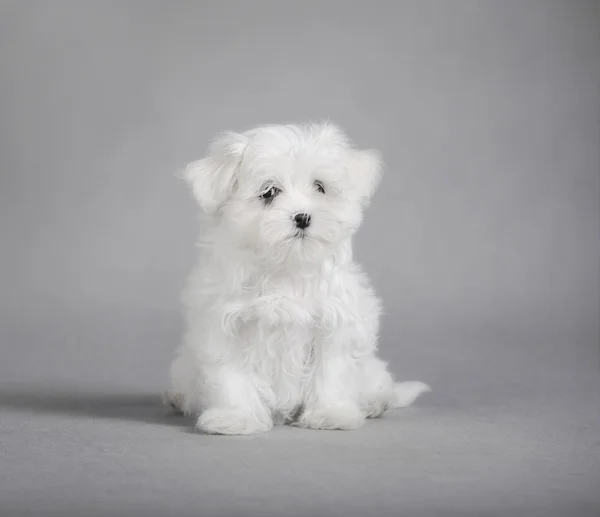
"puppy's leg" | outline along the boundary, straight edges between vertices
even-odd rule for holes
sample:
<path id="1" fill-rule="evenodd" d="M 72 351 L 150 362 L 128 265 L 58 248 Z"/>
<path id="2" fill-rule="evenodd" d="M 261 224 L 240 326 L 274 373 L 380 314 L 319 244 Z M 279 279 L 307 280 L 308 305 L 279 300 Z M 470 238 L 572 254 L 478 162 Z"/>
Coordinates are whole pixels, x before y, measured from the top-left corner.
<path id="1" fill-rule="evenodd" d="M 204 409 L 197 420 L 197 428 L 201 431 L 208 434 L 237 435 L 254 434 L 269 431 L 273 425 L 271 413 L 265 402 L 261 397 L 256 381 L 250 373 L 240 366 L 233 364 L 212 364 L 201 367 L 201 378 L 200 387 L 202 402 Z"/>
<path id="2" fill-rule="evenodd" d="M 295 425 L 307 428 L 333 430 L 337 429 L 344 430 L 356 429 L 364 423 L 365 417 L 358 403 L 355 383 L 356 369 L 350 356 L 332 356 L 328 350 L 321 350 L 310 385 L 303 409 Z"/>
<path id="3" fill-rule="evenodd" d="M 391 374 L 388 372 L 386 363 L 372 354 L 359 358 L 358 363 L 360 383 L 359 392 L 360 405 L 367 418 L 379 418 L 388 408 L 392 400 L 394 393 L 394 383 Z"/>
<path id="4" fill-rule="evenodd" d="M 320 336 L 315 345 L 315 368 L 308 395 L 305 401 L 305 409 L 298 421 L 298 425 L 319 429 L 352 429 L 360 427 L 364 422 L 366 416 L 374 416 L 381 413 L 385 406 L 382 395 L 388 388 L 389 381 L 375 362 L 373 367 L 368 361 L 364 363 L 365 367 L 361 369 L 361 363 L 372 356 L 376 348 L 379 314 L 379 302 L 370 289 L 366 278 L 356 273 L 346 273 L 331 285 L 330 298 L 322 300 L 324 309 L 322 317 L 321 328 L 327 329 L 325 335 Z M 373 395 L 378 402 L 371 404 L 365 401 Z M 366 389 L 364 380 L 367 376 L 372 381 Z M 377 371 L 377 375 L 370 372 L 371 369 Z M 345 301 L 341 307 L 339 300 Z"/>

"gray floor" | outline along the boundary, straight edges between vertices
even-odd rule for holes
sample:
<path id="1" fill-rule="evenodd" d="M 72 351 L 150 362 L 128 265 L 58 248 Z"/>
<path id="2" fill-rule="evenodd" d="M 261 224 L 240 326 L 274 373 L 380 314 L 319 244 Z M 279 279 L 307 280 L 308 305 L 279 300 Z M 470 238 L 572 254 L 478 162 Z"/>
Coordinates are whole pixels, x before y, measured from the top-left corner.
<path id="1" fill-rule="evenodd" d="M 594 0 L 455 0 L 307 1 L 0 0 L 0 517 L 139 516 L 328 516 L 477 517 L 498 516 L 583 517 L 600 515 L 600 125 L 600 3 Z M 188 192 L 172 173 L 187 162 L 201 157 L 211 136 L 221 130 L 328 117 L 343 127 L 360 146 L 379 148 L 386 164 L 385 176 L 356 239 L 356 252 L 385 304 L 380 350 L 399 378 L 423 380 L 435 389 L 411 408 L 393 413 L 354 432 L 322 432 L 283 428 L 255 437 L 211 437 L 192 433 L 193 422 L 168 415 L 157 399 L 166 382 L 169 359 L 181 336 L 179 293 L 195 258 L 196 209 Z"/>
<path id="2" fill-rule="evenodd" d="M 191 420 L 171 415 L 157 403 L 158 383 L 131 385 L 117 379 L 135 364 L 131 357 L 114 370 L 109 383 L 101 370 L 109 361 L 99 349 L 85 357 L 96 362 L 78 373 L 56 365 L 49 351 L 39 359 L 52 368 L 54 381 L 40 373 L 35 381 L 21 380 L 3 366 L 3 379 L 14 379 L 0 385 L 1 466 L 0 513 L 7 516 L 37 515 L 258 516 L 304 515 L 521 516 L 596 516 L 600 510 L 600 385 L 595 354 L 590 353 L 587 366 L 558 355 L 553 344 L 546 344 L 551 362 L 541 354 L 530 358 L 521 350 L 496 342 L 488 346 L 504 351 L 490 359 L 490 354 L 463 346 L 447 345 L 471 358 L 468 372 L 458 364 L 422 368 L 420 377 L 432 382 L 436 391 L 422 398 L 414 407 L 391 413 L 352 432 L 322 432 L 283 427 L 264 435 L 248 437 L 217 437 L 194 434 Z M 85 354 L 74 350 L 72 360 L 78 363 Z M 161 375 L 144 365 L 150 379 Z"/>

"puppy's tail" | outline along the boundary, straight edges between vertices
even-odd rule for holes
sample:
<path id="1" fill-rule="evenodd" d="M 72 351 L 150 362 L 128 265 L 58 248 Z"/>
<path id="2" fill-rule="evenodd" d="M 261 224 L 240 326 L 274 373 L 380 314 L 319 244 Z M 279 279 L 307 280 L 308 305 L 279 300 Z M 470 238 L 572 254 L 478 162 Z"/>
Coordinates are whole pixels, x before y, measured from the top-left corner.
<path id="1" fill-rule="evenodd" d="M 394 388 L 394 394 L 390 404 L 390 409 L 403 408 L 408 406 L 417 399 L 417 397 L 423 393 L 431 391 L 431 388 L 425 383 L 418 381 L 406 381 L 404 382 L 395 383 Z"/>

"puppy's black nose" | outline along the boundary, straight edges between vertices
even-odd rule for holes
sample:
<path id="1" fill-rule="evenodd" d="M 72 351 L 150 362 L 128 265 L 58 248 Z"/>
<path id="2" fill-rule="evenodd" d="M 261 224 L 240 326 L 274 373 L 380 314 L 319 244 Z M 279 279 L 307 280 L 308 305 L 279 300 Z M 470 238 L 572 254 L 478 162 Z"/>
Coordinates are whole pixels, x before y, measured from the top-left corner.
<path id="1" fill-rule="evenodd" d="M 311 217 L 309 214 L 305 213 L 299 213 L 294 216 L 294 221 L 296 222 L 296 226 L 301 229 L 304 229 L 310 225 Z"/>

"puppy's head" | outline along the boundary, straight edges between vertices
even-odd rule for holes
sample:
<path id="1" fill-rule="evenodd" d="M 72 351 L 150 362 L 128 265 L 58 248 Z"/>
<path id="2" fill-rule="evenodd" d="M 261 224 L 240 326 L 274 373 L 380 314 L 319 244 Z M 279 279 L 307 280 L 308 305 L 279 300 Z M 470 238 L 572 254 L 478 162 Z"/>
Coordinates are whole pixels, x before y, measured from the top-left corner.
<path id="1" fill-rule="evenodd" d="M 377 188 L 381 172 L 379 156 L 375 151 L 365 151 L 354 149 L 340 129 L 330 124 L 264 126 L 242 133 L 224 133 L 214 141 L 207 157 L 189 165 L 185 172 L 185 178 L 190 182 L 196 199 L 203 211 L 217 219 L 222 230 L 238 246 L 254 251 L 260 259 L 276 264 L 282 264 L 288 261 L 318 262 L 354 233 L 360 224 L 363 210 Z"/>

